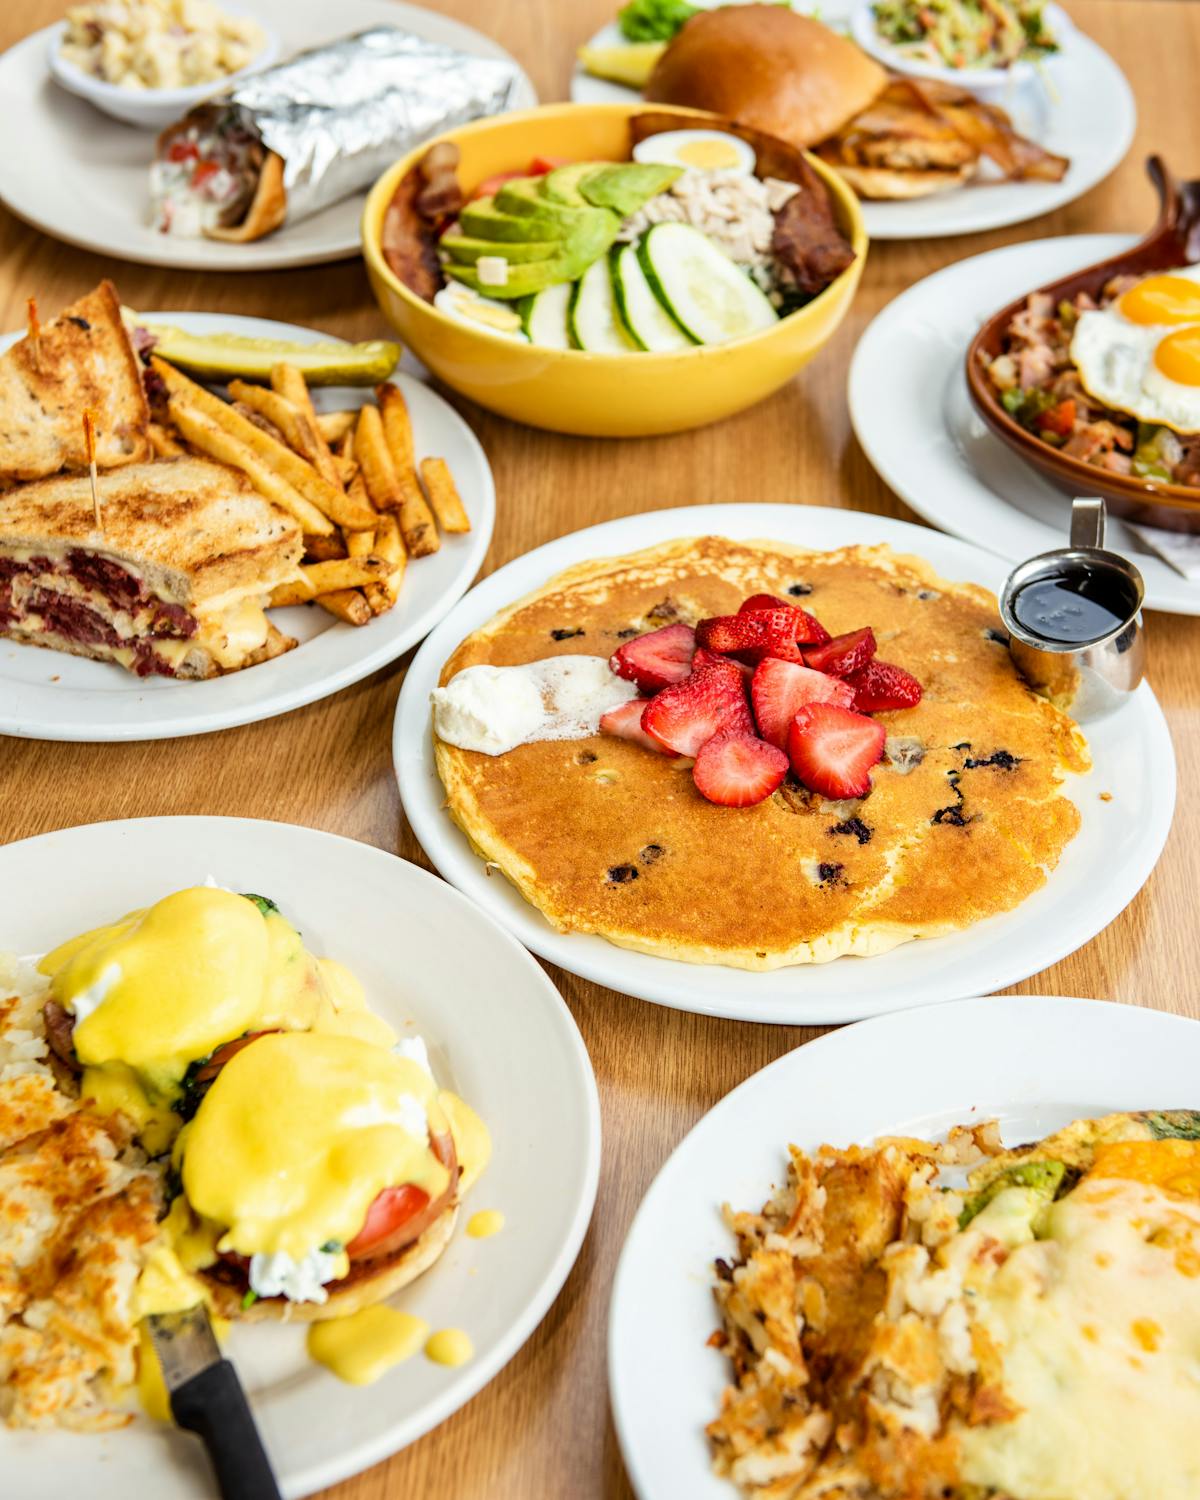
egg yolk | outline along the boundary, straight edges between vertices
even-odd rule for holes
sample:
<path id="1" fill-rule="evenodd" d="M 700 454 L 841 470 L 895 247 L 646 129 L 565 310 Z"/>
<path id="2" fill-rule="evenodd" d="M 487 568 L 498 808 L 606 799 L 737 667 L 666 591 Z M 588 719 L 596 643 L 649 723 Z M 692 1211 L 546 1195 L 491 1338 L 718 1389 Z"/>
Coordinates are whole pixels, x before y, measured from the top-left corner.
<path id="1" fill-rule="evenodd" d="M 1140 325 L 1152 325 L 1200 322 L 1200 283 L 1182 277 L 1166 274 L 1150 277 L 1131 288 L 1120 297 L 1118 304 L 1120 312 L 1129 320 Z"/>
<path id="2" fill-rule="evenodd" d="M 726 142 L 708 139 L 682 143 L 674 154 L 683 165 L 703 170 L 719 170 L 738 167 L 741 159 L 736 148 Z"/>
<path id="3" fill-rule="evenodd" d="M 1200 327 L 1189 327 L 1178 330 L 1162 339 L 1155 349 L 1154 362 L 1162 374 L 1177 384 L 1193 387 L 1200 387 Z"/>

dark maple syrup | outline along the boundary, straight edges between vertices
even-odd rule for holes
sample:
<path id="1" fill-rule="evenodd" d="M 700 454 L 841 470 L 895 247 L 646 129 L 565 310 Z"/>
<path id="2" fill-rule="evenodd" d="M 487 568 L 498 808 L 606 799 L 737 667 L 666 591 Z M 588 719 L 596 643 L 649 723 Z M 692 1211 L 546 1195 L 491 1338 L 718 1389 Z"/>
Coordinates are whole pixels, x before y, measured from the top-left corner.
<path id="1" fill-rule="evenodd" d="M 1081 645 L 1104 638 L 1127 621 L 1136 610 L 1134 592 L 1120 576 L 1108 570 L 1079 565 L 1067 571 L 1034 579 L 1019 589 L 1012 601 L 1012 612 L 1018 622 L 1031 634 L 1059 644 Z"/>

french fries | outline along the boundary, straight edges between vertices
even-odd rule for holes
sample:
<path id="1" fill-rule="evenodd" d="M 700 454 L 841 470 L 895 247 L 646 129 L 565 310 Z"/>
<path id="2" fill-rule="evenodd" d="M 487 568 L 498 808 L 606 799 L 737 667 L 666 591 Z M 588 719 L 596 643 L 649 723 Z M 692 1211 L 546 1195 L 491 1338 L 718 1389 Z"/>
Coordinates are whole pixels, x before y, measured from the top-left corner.
<path id="1" fill-rule="evenodd" d="M 431 508 L 442 531 L 452 534 L 460 534 L 470 531 L 470 523 L 448 466 L 442 457 L 428 457 L 420 461 L 419 470 Z"/>
<path id="2" fill-rule="evenodd" d="M 192 447 L 220 461 L 243 471 L 257 490 L 294 517 L 306 533 L 316 536 L 330 535 L 334 530 L 332 522 L 246 444 L 202 410 L 187 404 L 184 398 L 172 395 L 168 404 L 170 414 L 177 428 Z"/>
<path id="3" fill-rule="evenodd" d="M 330 519 L 354 529 L 361 529 L 371 524 L 371 517 L 356 512 L 350 505 L 344 492 L 324 478 L 305 458 L 267 435 L 228 404 L 182 374 L 157 356 L 152 356 L 151 364 L 166 384 L 172 402 L 202 414 L 253 453 L 261 465 L 267 467 Z M 320 534 L 318 527 L 305 526 L 305 530 Z"/>
<path id="4" fill-rule="evenodd" d="M 440 544 L 433 515 L 422 493 L 415 468 L 413 435 L 406 401 L 398 386 L 386 383 L 376 387 L 384 437 L 390 456 L 399 491 L 398 503 L 400 526 L 408 553 L 416 558 L 439 550 Z"/>
<path id="5" fill-rule="evenodd" d="M 399 599 L 409 558 L 428 556 L 440 548 L 439 529 L 449 535 L 470 531 L 470 521 L 446 461 L 431 455 L 418 460 L 407 403 L 398 387 L 387 383 L 376 388 L 377 404 L 318 414 L 300 369 L 284 363 L 272 368 L 269 386 L 232 379 L 226 401 L 155 355 L 150 362 L 166 387 L 168 420 L 153 422 L 150 435 L 155 454 L 161 460 L 197 451 L 241 471 L 261 495 L 294 517 L 304 532 L 304 557 L 295 577 L 271 591 L 270 607 L 316 604 L 340 620 L 357 627 L 392 608 Z M 283 652 L 287 638 L 274 627 L 256 659 L 269 660 Z"/>
<path id="6" fill-rule="evenodd" d="M 317 414 L 316 422 L 318 431 L 325 441 L 332 446 L 340 442 L 354 427 L 358 418 L 358 411 L 353 409 Z"/>

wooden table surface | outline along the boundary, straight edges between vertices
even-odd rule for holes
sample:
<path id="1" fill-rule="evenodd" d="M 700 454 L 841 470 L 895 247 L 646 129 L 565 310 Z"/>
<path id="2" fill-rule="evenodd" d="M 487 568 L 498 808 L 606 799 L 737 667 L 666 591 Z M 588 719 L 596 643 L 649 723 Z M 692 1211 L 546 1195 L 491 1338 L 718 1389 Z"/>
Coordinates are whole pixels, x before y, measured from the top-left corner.
<path id="1" fill-rule="evenodd" d="M 839 333 L 813 366 L 782 392 L 745 414 L 697 433 L 617 443 L 557 436 L 510 424 L 451 396 L 480 436 L 495 471 L 499 517 L 484 573 L 567 531 L 645 509 L 724 501 L 773 501 L 835 505 L 917 520 L 874 474 L 852 435 L 845 398 L 846 372 L 857 337 L 886 301 L 918 279 L 958 258 L 1047 235 L 1145 229 L 1156 207 L 1141 164 L 1156 149 L 1183 175 L 1200 174 L 1200 120 L 1182 81 L 1200 75 L 1200 5 L 1180 0 L 1066 0 L 1073 17 L 1125 68 L 1137 97 L 1141 122 L 1132 152 L 1105 183 L 1053 215 L 989 235 L 874 245 L 857 300 Z M 555 1306 L 519 1355 L 466 1408 L 399 1456 L 326 1492 L 326 1500 L 423 1496 L 471 1500 L 574 1500 L 630 1496 L 607 1405 L 604 1347 L 608 1296 L 616 1259 L 635 1208 L 658 1167 L 696 1120 L 740 1081 L 817 1032 L 692 1017 L 623 997 L 550 968 L 581 1028 L 597 1073 L 603 1111 L 604 1161 L 595 1216 L 578 1262 Z M 391 768 L 389 730 L 407 658 L 351 689 L 282 718 L 199 738 L 130 745 L 70 745 L 6 739 L 0 749 L 0 837 L 7 841 L 89 821 L 161 814 L 223 814 L 297 822 L 362 840 L 428 865 L 403 816 Z M 1200 1016 L 1200 955 L 1193 938 L 1194 895 L 1200 887 L 1200 621 L 1156 614 L 1149 621 L 1152 683 L 1169 719 L 1180 764 L 1180 796 L 1175 828 L 1156 872 L 1125 913 L 1085 948 L 1017 989 L 1112 999 Z M 110 275 L 129 305 L 261 315 L 316 327 L 353 340 L 387 334 L 359 262 L 266 274 L 199 275 L 123 264 L 46 239 L 0 209 L 0 330 L 23 325 L 25 298 L 35 292 L 46 315 Z M 522 62 L 546 102 L 565 96 L 574 48 L 612 15 L 616 0 L 426 0 L 502 41 Z M 0 50 L 61 14 L 62 0 L 5 0 L 0 7 Z"/>

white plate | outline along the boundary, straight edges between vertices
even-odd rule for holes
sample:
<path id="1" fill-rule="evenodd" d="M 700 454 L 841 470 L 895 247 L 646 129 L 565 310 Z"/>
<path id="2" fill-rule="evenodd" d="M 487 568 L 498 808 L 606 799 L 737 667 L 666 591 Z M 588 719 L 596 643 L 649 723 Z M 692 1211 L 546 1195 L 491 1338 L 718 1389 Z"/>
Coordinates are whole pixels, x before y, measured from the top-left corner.
<path id="1" fill-rule="evenodd" d="M 77 827 L 0 848 L 0 887 L 6 894 L 0 925 L 0 948 L 35 954 L 76 932 L 212 875 L 222 884 L 269 893 L 300 927 L 310 951 L 346 962 L 362 979 L 373 1007 L 399 1029 L 426 1037 L 437 1077 L 476 1107 L 493 1134 L 494 1156 L 467 1203 L 503 1211 L 507 1225 L 493 1239 L 471 1240 L 460 1224 L 448 1249 L 429 1272 L 392 1300 L 437 1327 L 466 1329 L 476 1349 L 474 1360 L 454 1370 L 417 1355 L 368 1388 L 348 1387 L 306 1357 L 303 1326 L 261 1325 L 234 1329 L 228 1344 L 288 1500 L 326 1487 L 406 1446 L 461 1407 L 511 1359 L 546 1314 L 575 1260 L 591 1215 L 598 1180 L 600 1127 L 596 1085 L 582 1040 L 565 1004 L 539 967 L 512 939 L 442 881 L 376 848 L 311 829 L 276 823 L 224 818 L 157 818 Z M 214 1491 L 197 1441 L 138 1416 L 131 1427 L 101 1436 L 0 1429 L 0 1464 L 6 1494 L 32 1499 L 85 1491 L 101 1500 L 145 1494 L 156 1500 L 198 1500 Z"/>
<path id="2" fill-rule="evenodd" d="M 162 235 L 151 226 L 148 174 L 155 135 L 116 120 L 55 84 L 47 67 L 46 52 L 53 27 L 29 36 L 0 56 L 0 140 L 21 145 L 0 155 L 0 198 L 14 212 L 45 233 L 85 249 L 144 264 L 207 270 L 265 270 L 316 264 L 358 255 L 363 194 L 356 194 L 255 243 L 232 244 Z M 252 13 L 280 37 L 280 59 L 375 25 L 396 25 L 428 40 L 474 55 L 514 61 L 498 44 L 476 30 L 428 9 L 394 0 L 253 0 Z M 513 95 L 512 108 L 523 109 L 538 103 L 532 85 L 522 72 Z"/>
<path id="3" fill-rule="evenodd" d="M 1108 1002 L 1006 995 L 882 1018 L 822 1037 L 776 1061 L 729 1094 L 684 1139 L 653 1182 L 631 1227 L 616 1273 L 609 1319 L 609 1384 L 619 1442 L 634 1489 L 642 1500 L 736 1500 L 736 1489 L 711 1473 L 703 1426 L 715 1416 L 730 1366 L 704 1342 L 718 1325 L 711 1284 L 713 1258 L 730 1255 L 734 1244 L 720 1217 L 721 1204 L 757 1210 L 783 1176 L 789 1142 L 811 1151 L 826 1141 L 840 1147 L 886 1135 L 940 1135 L 954 1124 L 997 1117 L 1007 1144 L 1038 1139 L 1074 1119 L 1127 1109 L 1197 1106 L 1200 1024 L 1182 1017 Z"/>
<path id="4" fill-rule="evenodd" d="M 701 506 L 632 516 L 569 535 L 511 562 L 471 591 L 428 639 L 409 668 L 397 709 L 392 751 L 405 811 L 424 850 L 442 873 L 542 957 L 584 978 L 637 997 L 696 1013 L 791 1024 L 834 1023 L 1005 987 L 1049 966 L 1091 939 L 1123 910 L 1150 874 L 1169 832 L 1175 797 L 1175 758 L 1160 707 L 1146 684 L 1120 713 L 1092 727 L 1093 772 L 1069 780 L 1065 790 L 1079 806 L 1083 824 L 1046 885 L 1018 908 L 950 936 L 909 943 L 882 955 L 755 973 L 717 966 L 695 965 L 633 952 L 593 935 L 559 933 L 498 874 L 492 878 L 444 809 L 444 792 L 435 770 L 428 700 L 445 662 L 460 641 L 502 609 L 564 569 L 587 559 L 627 554 L 674 538 L 705 534 L 774 539 L 818 549 L 881 542 L 925 557 L 941 575 L 998 589 L 1007 570 L 998 559 L 978 549 L 910 524 L 856 512 L 803 505 L 748 504 Z M 1103 867 L 1107 878 L 1097 887 L 1095 871 Z M 1100 801 L 1099 792 L 1112 791 L 1112 802 Z"/>
<path id="5" fill-rule="evenodd" d="M 916 239 L 978 232 L 1023 222 L 1072 202 L 1107 176 L 1120 163 L 1132 143 L 1136 122 L 1136 105 L 1127 80 L 1112 59 L 1082 32 L 1072 29 L 1069 47 L 1055 60 L 1053 101 L 1039 89 L 1025 91 L 1009 107 L 1017 126 L 1052 152 L 1070 158 L 1071 166 L 1061 182 L 981 182 L 920 200 L 862 203 L 866 230 L 872 239 Z M 577 65 L 571 80 L 571 98 L 578 102 L 631 102 L 641 97 L 636 90 L 587 76 Z M 850 0 L 826 0 L 821 5 L 796 4 L 798 10 L 817 11 L 822 22 L 844 27 L 850 12 Z M 588 45 L 613 46 L 623 41 L 615 21 L 596 34 Z"/>
<path id="6" fill-rule="evenodd" d="M 409 564 L 397 606 L 359 628 L 341 623 L 315 605 L 271 611 L 274 622 L 301 645 L 271 662 L 211 680 L 140 679 L 116 666 L 0 639 L 0 734 L 46 739 L 90 741 L 147 740 L 210 732 L 278 715 L 334 693 L 385 666 L 416 644 L 461 596 L 475 576 L 490 543 L 495 517 L 495 491 L 489 464 L 475 434 L 444 399 L 419 380 L 398 372 L 391 379 L 403 389 L 412 417 L 416 456 L 444 456 L 454 475 L 473 529 L 461 536 L 443 535 L 439 552 Z M 266 319 L 187 312 L 144 312 L 147 322 L 169 323 L 194 332 L 222 332 L 302 341 L 337 341 L 327 334 Z M 369 388 L 328 387 L 312 392 L 319 411 L 358 406 L 372 397 Z M 21 335 L 0 336 L 0 352 Z"/>
<path id="7" fill-rule="evenodd" d="M 889 303 L 863 333 L 855 350 L 848 383 L 850 413 L 857 438 L 879 475 L 923 518 L 944 530 L 983 545 L 1012 563 L 1067 543 L 1071 500 L 992 434 L 971 403 L 964 372 L 968 344 L 986 318 L 1019 295 L 1123 250 L 1135 241 L 1128 235 L 1091 235 L 1042 240 L 1000 248 L 956 263 L 920 281 Z M 1113 517 L 1107 544 L 1133 559 L 1144 575 L 1148 607 L 1183 614 L 1200 614 L 1200 583 L 1188 580 L 1148 550 L 1133 532 Z"/>

